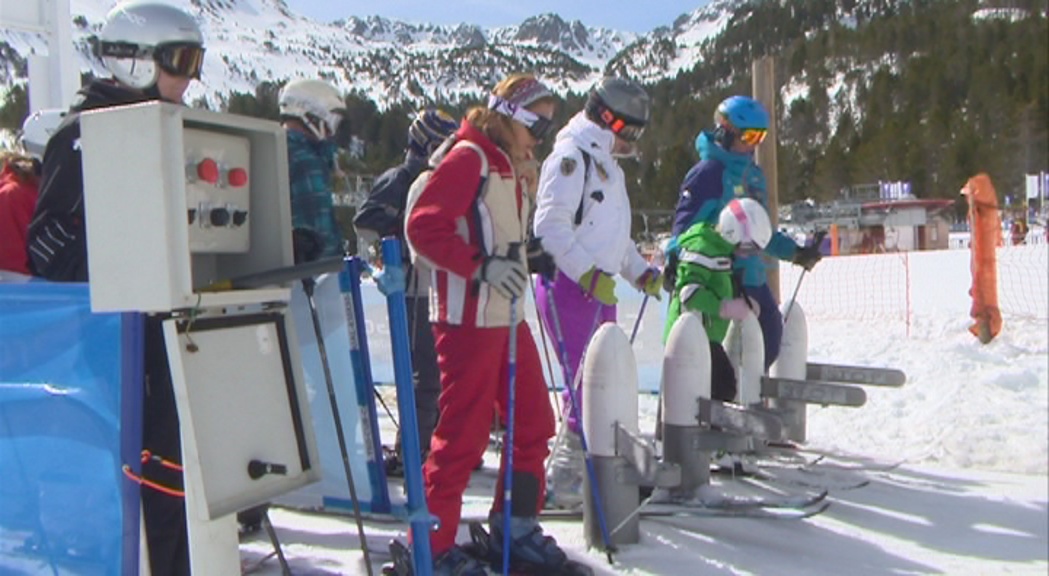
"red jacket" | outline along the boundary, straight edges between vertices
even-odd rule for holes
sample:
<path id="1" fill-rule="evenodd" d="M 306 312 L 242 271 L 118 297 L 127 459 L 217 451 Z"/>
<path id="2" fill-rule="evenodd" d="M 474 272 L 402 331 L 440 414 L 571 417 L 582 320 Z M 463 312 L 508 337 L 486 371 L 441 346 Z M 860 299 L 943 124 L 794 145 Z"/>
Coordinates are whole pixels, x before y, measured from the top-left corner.
<path id="1" fill-rule="evenodd" d="M 38 197 L 38 179 L 15 170 L 10 163 L 5 163 L 0 174 L 0 269 L 29 275 L 26 241 L 28 225 L 32 217 Z"/>
<path id="2" fill-rule="evenodd" d="M 530 204 L 513 167 L 510 157 L 479 130 L 464 121 L 456 134 L 456 140 L 472 142 L 483 151 L 488 164 L 487 179 L 480 192 L 482 160 L 476 149 L 466 145 L 456 145 L 449 150 L 434 170 L 406 220 L 406 235 L 415 251 L 433 270 L 431 321 L 458 325 L 486 327 L 509 326 L 510 303 L 487 285 L 473 280 L 486 255 L 507 255 L 509 244 L 525 242 Z M 524 316 L 522 299 L 518 299 L 516 317 L 519 322 Z M 526 264 L 525 253 L 520 249 L 520 261 Z"/>

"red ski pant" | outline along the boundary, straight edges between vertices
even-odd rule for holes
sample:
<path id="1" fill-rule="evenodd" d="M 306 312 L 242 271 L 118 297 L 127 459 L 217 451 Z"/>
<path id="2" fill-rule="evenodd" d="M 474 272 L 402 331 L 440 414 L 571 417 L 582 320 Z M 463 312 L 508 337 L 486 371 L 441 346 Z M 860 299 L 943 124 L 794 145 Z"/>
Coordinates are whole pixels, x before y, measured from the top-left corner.
<path id="1" fill-rule="evenodd" d="M 461 514 L 462 498 L 472 472 L 487 448 L 494 409 L 498 409 L 501 422 L 507 419 L 509 327 L 486 327 L 460 326 L 438 323 L 433 326 L 441 376 L 440 414 L 423 470 L 428 509 L 440 520 L 440 526 L 431 536 L 432 551 L 435 557 L 454 545 Z M 527 323 L 519 322 L 516 328 L 517 342 L 513 468 L 514 472 L 534 475 L 540 486 L 535 508 L 537 514 L 541 510 L 545 488 L 544 461 L 549 453 L 548 441 L 555 434 L 554 418 L 538 352 Z M 501 464 L 493 505 L 493 511 L 502 511 L 502 496 L 505 467 L 505 458 Z"/>

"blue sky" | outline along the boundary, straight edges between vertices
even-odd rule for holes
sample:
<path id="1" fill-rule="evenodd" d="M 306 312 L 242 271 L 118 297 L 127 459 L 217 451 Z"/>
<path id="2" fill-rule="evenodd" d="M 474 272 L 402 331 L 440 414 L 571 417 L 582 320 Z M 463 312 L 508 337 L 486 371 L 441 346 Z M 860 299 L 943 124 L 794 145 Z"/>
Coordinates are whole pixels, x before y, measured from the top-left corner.
<path id="1" fill-rule="evenodd" d="M 486 27 L 518 24 L 527 17 L 541 13 L 554 12 L 569 21 L 578 19 L 586 25 L 643 33 L 647 32 L 658 26 L 669 25 L 679 16 L 707 3 L 707 0 L 484 0 L 385 0 L 378 2 L 355 0 L 284 0 L 291 9 L 310 18 L 326 22 L 352 16 L 363 17 L 374 15 L 408 21 L 441 24 L 471 23 Z"/>

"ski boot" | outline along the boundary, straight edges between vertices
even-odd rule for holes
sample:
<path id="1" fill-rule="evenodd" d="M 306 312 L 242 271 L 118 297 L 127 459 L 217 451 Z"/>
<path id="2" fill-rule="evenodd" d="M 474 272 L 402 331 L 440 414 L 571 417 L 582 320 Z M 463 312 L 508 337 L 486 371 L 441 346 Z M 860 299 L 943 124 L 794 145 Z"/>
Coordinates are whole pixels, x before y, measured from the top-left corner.
<path id="1" fill-rule="evenodd" d="M 434 560 L 433 576 L 488 576 L 488 571 L 478 560 L 458 546 L 453 546 Z M 412 552 L 407 546 L 396 540 L 390 543 L 391 562 L 383 566 L 382 571 L 383 576 L 413 576 Z"/>
<path id="2" fill-rule="evenodd" d="M 573 576 L 593 576 L 593 571 L 589 567 L 568 559 L 565 553 L 552 537 L 544 535 L 541 527 L 536 523 L 530 532 L 512 542 L 510 552 L 510 573 L 517 575 Z M 496 572 L 502 571 L 502 550 L 503 540 L 500 522 L 494 522 L 491 534 L 478 522 L 470 523 L 470 532 L 472 544 L 466 551 L 485 559 Z"/>

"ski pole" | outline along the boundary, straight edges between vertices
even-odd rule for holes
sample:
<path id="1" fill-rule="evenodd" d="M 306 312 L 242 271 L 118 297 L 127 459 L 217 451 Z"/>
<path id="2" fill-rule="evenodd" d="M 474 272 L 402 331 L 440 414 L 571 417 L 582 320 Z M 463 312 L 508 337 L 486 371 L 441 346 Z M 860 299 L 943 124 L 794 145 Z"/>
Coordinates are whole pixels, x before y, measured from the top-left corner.
<path id="1" fill-rule="evenodd" d="M 544 356 L 546 361 L 549 380 L 552 387 L 554 380 L 553 368 L 550 359 L 545 328 L 541 318 L 537 318 L 539 326 L 543 347 Z M 562 408 L 555 388 L 554 395 L 557 415 L 559 422 L 563 421 Z M 537 314 L 539 309 L 535 284 L 530 281 L 529 286 L 531 288 L 533 301 Z"/>
<path id="2" fill-rule="evenodd" d="M 808 268 L 803 268 L 793 291 L 791 299 L 784 314 L 783 323 L 785 325 L 789 317 L 792 310 L 803 279 L 808 271 Z M 813 245 L 819 245 L 826 234 L 826 231 L 817 231 L 814 236 Z"/>
<path id="3" fill-rule="evenodd" d="M 505 465 L 503 503 L 503 535 L 502 568 L 503 576 L 510 576 L 510 553 L 512 518 L 512 492 L 515 410 L 515 393 L 517 338 L 517 316 L 516 312 L 517 296 L 513 296 L 510 301 L 510 309 L 508 353 L 508 384 L 506 428 L 503 453 Z M 511 243 L 508 249 L 507 257 L 512 260 L 519 260 L 520 243 Z"/>
<path id="4" fill-rule="evenodd" d="M 580 395 L 577 390 L 573 390 L 570 399 L 570 407 L 572 416 L 580 425 L 579 435 L 590 484 L 594 497 L 599 526 L 609 565 L 614 564 L 613 554 L 616 550 L 612 543 L 606 520 L 602 501 L 592 458 L 588 446 L 585 433 L 582 426 L 579 399 Z M 550 290 L 547 295 L 555 332 L 555 337 L 558 343 L 564 375 L 566 382 L 570 381 L 570 374 L 567 362 L 567 351 L 557 311 L 556 303 Z M 599 319 L 601 314 L 601 306 L 600 302 L 595 319 Z M 582 373 L 579 369 L 576 374 Z M 583 364 L 581 359 L 580 368 Z"/>
<path id="5" fill-rule="evenodd" d="M 314 289 L 317 283 L 313 277 L 302 279 L 303 288 L 308 300 L 313 326 L 323 370 L 333 418 L 335 430 L 354 513 L 364 561 L 367 567 L 367 575 L 372 576 L 373 573 L 369 550 L 362 521 L 360 508 L 354 480 L 351 471 L 347 446 L 336 398 L 334 386 L 322 330 L 314 296 Z"/>
<path id="6" fill-rule="evenodd" d="M 374 389 L 374 395 L 384 409 L 387 415 L 391 420 L 397 430 L 400 428 L 398 420 L 394 415 L 389 407 L 377 389 Z"/>
<path id="7" fill-rule="evenodd" d="M 630 344 L 632 345 L 634 341 L 638 331 L 648 301 L 650 297 L 649 294 L 646 293 L 640 306 L 640 308 L 631 333 L 630 340 Z"/>

